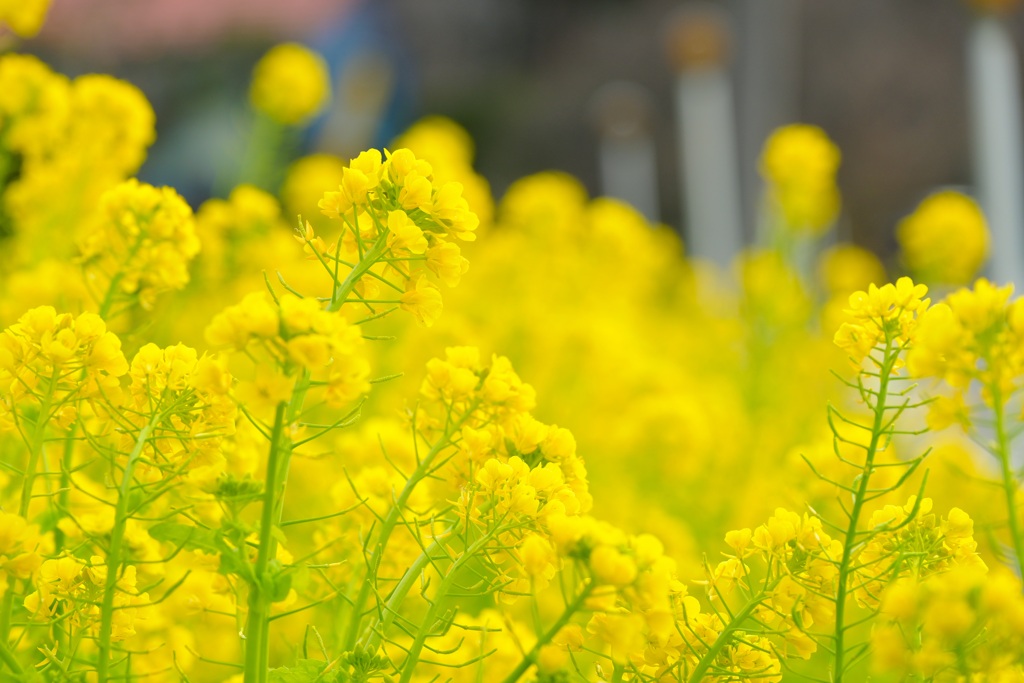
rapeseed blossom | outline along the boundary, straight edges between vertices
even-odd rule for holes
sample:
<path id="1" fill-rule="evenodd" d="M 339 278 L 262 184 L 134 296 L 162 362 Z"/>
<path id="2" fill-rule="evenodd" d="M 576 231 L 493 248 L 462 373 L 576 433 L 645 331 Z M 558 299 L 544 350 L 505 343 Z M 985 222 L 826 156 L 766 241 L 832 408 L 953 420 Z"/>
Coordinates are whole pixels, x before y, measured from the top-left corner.
<path id="1" fill-rule="evenodd" d="M 322 57 L 304 46 L 294 43 L 283 43 L 274 47 L 263 56 L 254 69 L 250 92 L 252 106 L 281 125 L 299 125 L 323 111 L 329 102 L 331 89 L 328 68 Z"/>
<path id="2" fill-rule="evenodd" d="M 968 283 L 983 266 L 989 255 L 989 232 L 983 212 L 973 199 L 957 191 L 942 191 L 931 195 L 921 202 L 914 212 L 899 223 L 896 232 L 907 267 L 917 279 L 927 282 L 958 285 Z"/>
<path id="3" fill-rule="evenodd" d="M 760 163 L 760 170 L 768 185 L 767 193 L 770 206 L 777 212 L 787 229 L 798 233 L 821 234 L 834 222 L 839 210 L 840 200 L 835 178 L 840 160 L 840 151 L 821 129 L 813 126 L 800 124 L 780 128 L 771 135 L 765 144 Z"/>

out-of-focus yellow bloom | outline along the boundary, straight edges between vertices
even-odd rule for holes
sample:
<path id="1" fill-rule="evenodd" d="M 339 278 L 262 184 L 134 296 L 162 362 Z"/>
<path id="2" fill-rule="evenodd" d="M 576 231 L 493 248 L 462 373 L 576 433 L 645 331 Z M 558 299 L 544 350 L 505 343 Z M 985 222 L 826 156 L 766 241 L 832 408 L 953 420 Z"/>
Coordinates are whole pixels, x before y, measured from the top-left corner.
<path id="1" fill-rule="evenodd" d="M 329 71 L 326 63 L 321 56 L 305 47 L 295 43 L 284 43 L 274 47 L 263 56 L 254 68 L 250 91 L 250 100 L 254 108 L 283 125 L 301 125 L 324 110 L 330 99 L 331 91 Z"/>
<path id="2" fill-rule="evenodd" d="M 189 281 L 188 265 L 200 250 L 191 208 L 172 188 L 158 188 L 130 179 L 107 192 L 102 198 L 99 213 L 94 222 L 80 237 L 79 246 L 88 284 L 97 295 L 101 307 L 110 310 L 112 302 L 135 298 L 144 309 L 151 309 L 160 293 L 184 288 Z"/>
<path id="3" fill-rule="evenodd" d="M 917 377 L 935 377 L 943 380 L 959 393 L 965 392 L 973 380 L 981 383 L 983 399 L 990 403 L 997 398 L 1000 403 L 1006 402 L 1019 386 L 1024 375 L 1024 300 L 1010 301 L 1014 286 L 997 287 L 985 279 L 979 279 L 972 289 L 959 289 L 924 315 L 920 323 L 917 345 L 908 358 L 909 369 Z"/>
<path id="4" fill-rule="evenodd" d="M 878 257 L 872 252 L 852 244 L 838 244 L 827 249 L 821 254 L 818 265 L 818 278 L 829 295 L 837 295 L 848 296 L 856 291 L 865 290 L 872 284 L 878 286 L 887 281 L 886 271 Z"/>
<path id="5" fill-rule="evenodd" d="M 55 73 L 46 65 L 32 55 L 9 54 L 0 57 L 0 92 L 4 93 L 0 101 L 0 145 L 33 159 L 37 159 L 53 151 L 58 142 L 63 142 L 63 132 L 68 123 L 70 83 L 66 77 Z"/>
<path id="6" fill-rule="evenodd" d="M 931 195 L 921 202 L 912 214 L 901 221 L 897 228 L 897 235 L 906 265 L 917 280 L 948 284 L 964 284 L 970 281 L 984 264 L 989 254 L 989 233 L 985 218 L 980 208 L 972 198 L 955 191 L 942 191 Z"/>
<path id="7" fill-rule="evenodd" d="M 804 124 L 794 124 L 777 129 L 766 141 L 762 154 L 760 166 L 761 173 L 768 184 L 768 199 L 788 230 L 816 235 L 828 228 L 837 217 L 840 201 L 835 179 L 841 156 L 838 148 L 820 128 Z"/>
<path id="8" fill-rule="evenodd" d="M 325 193 L 338 187 L 341 183 L 344 176 L 345 162 L 341 158 L 328 154 L 321 153 L 302 157 L 289 166 L 280 194 L 287 215 L 294 222 L 295 216 L 300 216 L 305 220 L 313 222 L 318 231 L 326 229 L 329 224 L 328 219 L 319 212 L 318 203 Z"/>
<path id="9" fill-rule="evenodd" d="M 15 33 L 23 37 L 28 38 L 35 36 L 42 27 L 50 4 L 50 0 L 0 0 L 0 25 L 5 24 L 11 28 Z"/>
<path id="10" fill-rule="evenodd" d="M 926 578 L 908 577 L 893 584 L 885 591 L 881 603 L 880 621 L 872 631 L 872 668 L 877 673 L 908 679 L 917 677 L 941 680 L 969 677 L 978 680 L 1019 680 L 1024 662 L 1024 602 L 1019 578 L 1004 570 L 989 576 L 984 567 L 960 567 L 943 574 Z"/>

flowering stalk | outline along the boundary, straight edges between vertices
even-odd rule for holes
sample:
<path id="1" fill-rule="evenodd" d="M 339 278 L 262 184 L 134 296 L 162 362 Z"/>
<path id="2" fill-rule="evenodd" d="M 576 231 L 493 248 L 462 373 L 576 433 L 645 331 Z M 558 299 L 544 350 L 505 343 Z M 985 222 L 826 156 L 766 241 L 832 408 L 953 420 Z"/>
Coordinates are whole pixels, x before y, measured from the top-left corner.
<path id="1" fill-rule="evenodd" d="M 262 507 L 258 550 L 254 573 L 254 579 L 249 585 L 248 612 L 245 632 L 246 636 L 244 679 L 246 683 L 257 683 L 266 679 L 269 657 L 269 622 L 271 601 L 267 592 L 268 566 L 270 559 L 276 555 L 275 512 L 281 505 L 278 498 L 279 478 L 284 474 L 282 466 L 283 452 L 291 444 L 284 444 L 282 438 L 286 405 L 280 402 L 275 409 L 275 418 L 271 437 Z"/>
<path id="2" fill-rule="evenodd" d="M 431 601 L 430 606 L 412 643 L 409 647 L 402 667 L 402 671 L 399 683 L 410 683 L 426 640 L 430 635 L 441 614 L 441 610 L 445 605 L 444 597 L 449 593 L 461 569 L 469 563 L 478 559 L 479 555 L 491 542 L 501 529 L 495 528 L 467 547 L 451 565 L 439 584 L 437 593 Z"/>
<path id="3" fill-rule="evenodd" d="M 735 637 L 747 621 L 767 598 L 767 592 L 760 592 L 749 600 L 741 609 L 734 614 L 728 623 L 702 657 L 687 679 L 689 683 L 700 683 L 714 664 L 719 655 L 725 647 L 733 642 Z"/>
<path id="4" fill-rule="evenodd" d="M 887 448 L 896 432 L 896 421 L 911 405 L 907 398 L 896 404 L 889 404 L 894 395 L 905 397 L 909 390 L 894 392 L 890 384 L 899 378 L 896 373 L 902 365 L 902 354 L 911 346 L 917 332 L 919 318 L 928 308 L 930 300 L 923 298 L 928 288 L 913 283 L 909 278 L 902 278 L 894 285 L 888 284 L 880 288 L 872 284 L 867 291 L 852 294 L 846 320 L 836 334 L 834 342 L 850 354 L 850 360 L 860 369 L 856 382 L 851 384 L 871 411 L 870 426 L 843 417 L 836 409 L 829 407 L 829 422 L 834 434 L 835 453 L 839 460 L 857 470 L 852 486 L 823 478 L 851 496 L 851 508 L 843 507 L 847 520 L 838 570 L 833 643 L 833 681 L 841 683 L 855 659 L 847 657 L 846 635 L 852 626 L 846 622 L 850 592 L 867 592 L 867 586 L 874 581 L 886 581 L 898 575 L 901 559 L 898 554 L 891 565 L 883 563 L 874 568 L 872 561 L 859 560 L 869 542 L 880 534 L 904 527 L 917 515 L 922 502 L 920 496 L 912 499 L 903 521 L 887 520 L 866 530 L 859 530 L 865 504 L 897 489 L 919 467 L 924 455 L 900 464 L 906 470 L 896 483 L 877 488 L 872 488 L 872 477 L 876 474 L 878 453 Z M 836 419 L 867 434 L 867 443 L 851 440 L 841 435 Z M 840 442 L 852 445 L 863 451 L 863 462 L 854 461 L 844 457 L 839 450 Z M 877 389 L 870 388 L 865 383 L 877 379 Z M 862 368 L 867 359 L 874 371 Z M 868 577 L 858 575 L 866 570 Z"/>
<path id="5" fill-rule="evenodd" d="M 861 535 L 858 529 L 863 508 L 868 496 L 870 481 L 874 471 L 874 463 L 881 439 L 886 432 L 886 413 L 891 407 L 887 405 L 890 377 L 901 349 L 894 347 L 892 340 L 887 337 L 879 370 L 879 384 L 875 398 L 870 440 L 865 450 L 863 469 L 857 478 L 857 488 L 852 492 L 853 500 L 843 544 L 842 556 L 839 562 L 834 644 L 834 665 L 833 674 L 835 683 L 841 683 L 846 672 L 845 654 L 845 636 L 848 629 L 846 622 L 846 610 L 849 590 L 853 579 L 851 569 L 855 553 L 861 542 Z"/>
<path id="6" fill-rule="evenodd" d="M 535 664 L 543 646 L 551 642 L 563 627 L 567 625 L 573 616 L 579 612 L 596 587 L 596 583 L 592 580 L 588 580 L 577 595 L 566 607 L 560 616 L 551 626 L 537 641 L 533 647 L 523 658 L 513 671 L 508 674 L 502 683 L 516 683 L 531 666 Z"/>
<path id="7" fill-rule="evenodd" d="M 124 468 L 116 505 L 110 543 L 106 558 L 106 571 L 102 601 L 100 607 L 100 624 L 98 638 L 97 680 L 101 683 L 106 683 L 109 678 L 115 593 L 123 560 L 122 555 L 123 545 L 128 513 L 129 494 L 132 486 L 135 467 L 155 427 L 165 416 L 157 412 L 141 430 Z"/>
<path id="8" fill-rule="evenodd" d="M 377 566 L 415 488 L 431 475 L 437 456 L 451 444 L 451 438 L 473 414 L 477 404 L 473 403 L 459 420 L 447 428 L 443 435 L 424 456 L 411 475 L 383 521 L 372 553 L 366 563 L 367 568 Z M 419 573 L 431 560 L 432 551 L 441 548 L 436 542 L 419 556 L 412 566 L 406 571 L 390 597 L 384 615 L 384 619 L 379 628 L 374 628 L 372 624 L 368 627 L 368 642 L 371 647 L 377 644 L 390 623 Z M 351 613 L 342 644 L 344 651 L 352 650 L 356 643 L 360 624 L 364 616 L 363 606 L 370 597 L 371 583 L 368 575 L 364 580 L 357 596 L 351 606 Z"/>

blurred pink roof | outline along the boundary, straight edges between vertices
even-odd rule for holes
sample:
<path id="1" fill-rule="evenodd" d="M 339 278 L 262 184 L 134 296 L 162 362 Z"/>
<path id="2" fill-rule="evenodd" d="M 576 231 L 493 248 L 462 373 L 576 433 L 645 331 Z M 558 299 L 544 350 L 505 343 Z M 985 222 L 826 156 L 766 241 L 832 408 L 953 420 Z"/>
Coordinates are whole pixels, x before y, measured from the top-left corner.
<path id="1" fill-rule="evenodd" d="M 39 41 L 65 52 L 77 52 L 108 58 L 184 51 L 236 35 L 252 35 L 271 40 L 299 38 L 344 14 L 356 4 L 356 0 L 54 0 Z"/>

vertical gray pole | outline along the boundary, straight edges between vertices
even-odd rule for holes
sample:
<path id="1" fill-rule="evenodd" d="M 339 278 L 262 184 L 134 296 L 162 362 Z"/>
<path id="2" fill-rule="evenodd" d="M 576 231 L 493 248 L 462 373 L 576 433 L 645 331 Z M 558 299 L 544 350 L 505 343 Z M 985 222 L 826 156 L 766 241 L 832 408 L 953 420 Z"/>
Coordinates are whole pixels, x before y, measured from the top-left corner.
<path id="1" fill-rule="evenodd" d="M 754 240 L 759 242 L 766 218 L 762 215 L 763 183 L 758 170 L 759 159 L 765 142 L 773 130 L 800 120 L 798 104 L 800 95 L 801 23 L 801 0 L 730 0 L 727 6 L 731 7 L 736 20 L 736 35 L 743 48 L 736 56 L 734 69 L 737 95 L 738 141 L 744 225 L 755 226 Z"/>
<path id="2" fill-rule="evenodd" d="M 715 6 L 708 4 L 689 9 L 677 15 L 670 28 L 669 51 L 677 70 L 675 97 L 679 151 L 682 168 L 682 184 L 683 214 L 686 220 L 687 250 L 694 257 L 710 260 L 722 266 L 728 266 L 743 246 L 741 209 L 736 138 L 736 118 L 731 80 L 727 65 L 730 32 L 725 15 Z"/>
<path id="3" fill-rule="evenodd" d="M 660 216 L 656 153 L 651 131 L 651 123 L 653 107 L 650 96 L 642 86 L 627 82 L 613 82 L 602 87 L 595 94 L 592 106 L 592 112 L 599 134 L 599 167 L 603 194 L 628 202 L 651 222 L 657 222 Z"/>
<path id="4" fill-rule="evenodd" d="M 986 214 L 992 235 L 992 256 L 989 267 L 990 276 L 998 284 L 1012 282 L 1024 286 L 1024 161 L 1024 140 L 1022 136 L 1020 79 L 1015 46 L 1004 22 L 997 15 L 980 15 L 973 21 L 968 34 L 967 57 L 975 178 L 979 202 Z"/>

